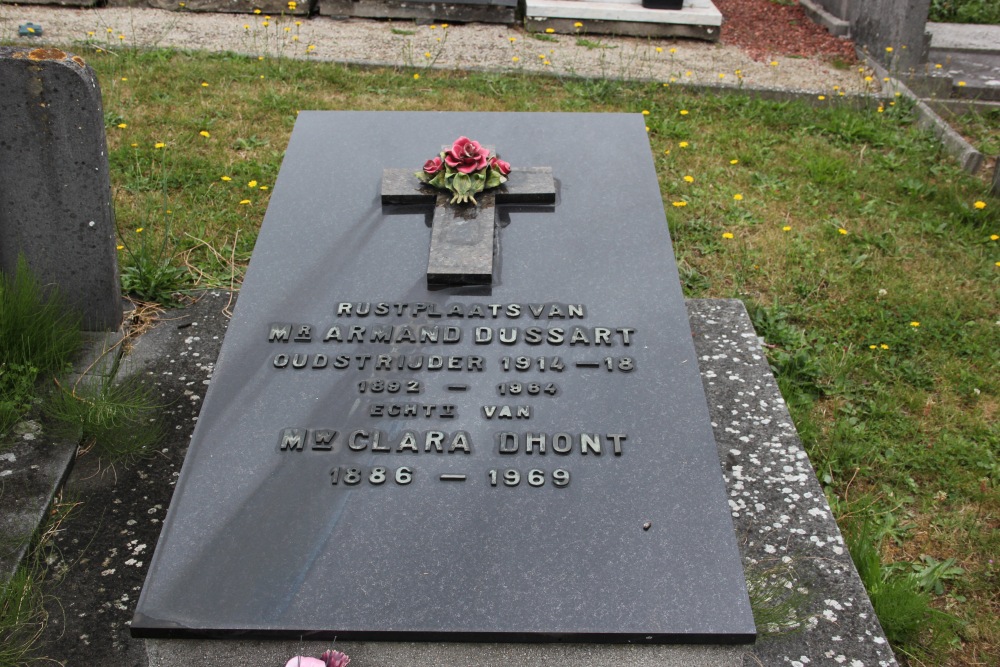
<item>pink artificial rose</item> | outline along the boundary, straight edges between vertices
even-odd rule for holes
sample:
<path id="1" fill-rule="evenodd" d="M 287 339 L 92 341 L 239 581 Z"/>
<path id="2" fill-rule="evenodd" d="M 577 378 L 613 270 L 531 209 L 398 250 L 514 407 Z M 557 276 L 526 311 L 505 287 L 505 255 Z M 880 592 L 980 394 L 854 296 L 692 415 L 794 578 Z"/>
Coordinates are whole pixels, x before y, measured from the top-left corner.
<path id="1" fill-rule="evenodd" d="M 504 176 L 508 176 L 511 170 L 511 166 L 508 162 L 504 161 L 497 157 L 493 157 L 490 161 L 490 166 L 495 169 L 496 169 Z"/>
<path id="2" fill-rule="evenodd" d="M 440 171 L 443 165 L 442 161 L 440 157 L 435 157 L 427 161 L 426 161 L 423 167 L 423 171 L 427 174 L 431 175 L 435 174 Z"/>
<path id="3" fill-rule="evenodd" d="M 321 660 L 325 661 L 326 667 L 346 667 L 350 662 L 350 657 L 343 653 L 335 650 L 329 649 L 321 655 Z"/>
<path id="4" fill-rule="evenodd" d="M 461 173 L 469 174 L 487 167 L 490 152 L 477 142 L 463 136 L 457 139 L 450 150 L 445 152 L 445 161 L 449 166 L 454 168 Z"/>
<path id="5" fill-rule="evenodd" d="M 300 656 L 295 656 L 286 663 L 285 667 L 327 667 L 327 663 L 319 659 L 310 657 Z"/>

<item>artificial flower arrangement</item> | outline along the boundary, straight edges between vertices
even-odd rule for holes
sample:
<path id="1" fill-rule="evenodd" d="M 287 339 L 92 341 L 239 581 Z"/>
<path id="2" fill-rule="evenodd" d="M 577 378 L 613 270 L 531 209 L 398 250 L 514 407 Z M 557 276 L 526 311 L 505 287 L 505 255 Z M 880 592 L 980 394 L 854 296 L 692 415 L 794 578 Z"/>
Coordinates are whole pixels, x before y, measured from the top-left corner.
<path id="1" fill-rule="evenodd" d="M 505 183 L 511 170 L 511 166 L 477 142 L 462 136 L 456 140 L 451 148 L 444 151 L 424 164 L 423 170 L 415 174 L 418 179 L 429 185 L 452 193 L 451 203 L 476 203 L 475 195 L 487 189 L 493 188 Z"/>

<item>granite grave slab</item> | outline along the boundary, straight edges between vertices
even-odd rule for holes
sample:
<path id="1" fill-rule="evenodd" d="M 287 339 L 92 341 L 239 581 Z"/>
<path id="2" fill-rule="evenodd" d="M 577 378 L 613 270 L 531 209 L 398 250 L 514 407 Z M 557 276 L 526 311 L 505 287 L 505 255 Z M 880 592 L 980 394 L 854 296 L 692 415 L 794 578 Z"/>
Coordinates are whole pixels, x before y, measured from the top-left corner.
<path id="1" fill-rule="evenodd" d="M 752 642 L 756 633 L 644 123 L 638 114 L 557 114 L 304 112 L 299 116 L 132 624 L 135 636 L 477 641 L 694 642 Z M 550 165 L 556 188 L 555 206 L 512 205 L 499 209 L 491 285 L 427 286 L 432 210 L 386 211 L 380 191 L 384 169 L 414 169 L 460 134 L 494 146 L 515 166 Z"/>

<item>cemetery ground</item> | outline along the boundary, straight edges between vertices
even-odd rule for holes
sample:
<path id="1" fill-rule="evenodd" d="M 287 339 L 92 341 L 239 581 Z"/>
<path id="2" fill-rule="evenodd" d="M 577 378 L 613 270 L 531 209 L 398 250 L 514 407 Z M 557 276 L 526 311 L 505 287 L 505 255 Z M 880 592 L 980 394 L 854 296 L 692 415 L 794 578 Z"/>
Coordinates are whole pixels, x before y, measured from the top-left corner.
<path id="1" fill-rule="evenodd" d="M 103 87 L 124 286 L 135 298 L 173 308 L 164 327 L 189 326 L 185 308 L 202 308 L 220 319 L 229 300 L 222 291 L 238 289 L 298 109 L 545 111 L 628 111 L 645 114 L 683 285 L 688 297 L 734 297 L 745 301 L 841 528 L 869 558 L 861 573 L 903 665 L 989 665 L 1000 661 L 1000 524 L 998 396 L 1000 385 L 1000 201 L 990 196 L 987 178 L 964 174 L 930 135 L 916 129 L 906 99 L 840 98 L 836 89 L 808 101 L 772 102 L 729 92 L 697 92 L 663 81 L 641 82 L 532 75 L 513 64 L 509 72 L 477 73 L 416 68 L 358 68 L 318 62 L 159 50 L 77 50 L 98 73 Z M 195 375 L 175 376 L 164 359 L 140 372 L 161 395 L 163 424 L 172 437 L 139 462 L 111 463 L 90 452 L 79 459 L 75 494 L 65 496 L 50 527 L 22 579 L 44 604 L 20 631 L 40 634 L 33 655 L 69 664 L 142 664 L 127 626 L 193 422 L 220 341 L 201 340 L 193 324 L 189 355 L 202 355 Z M 628 233 L 628 219 L 607 221 Z M 655 298 L 655 287 L 635 286 Z"/>

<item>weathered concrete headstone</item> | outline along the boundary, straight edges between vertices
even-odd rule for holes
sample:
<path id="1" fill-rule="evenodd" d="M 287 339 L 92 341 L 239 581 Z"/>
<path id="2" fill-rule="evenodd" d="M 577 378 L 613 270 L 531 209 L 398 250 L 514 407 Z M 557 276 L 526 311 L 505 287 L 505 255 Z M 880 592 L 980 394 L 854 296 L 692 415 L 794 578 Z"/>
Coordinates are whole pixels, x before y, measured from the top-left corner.
<path id="1" fill-rule="evenodd" d="M 19 254 L 23 254 L 37 279 L 44 284 L 56 284 L 68 305 L 82 313 L 84 326 L 90 330 L 115 329 L 122 318 L 115 240 L 115 231 L 100 88 L 94 73 L 81 58 L 56 49 L 0 47 L 0 267 L 6 274 L 14 270 Z"/>
<path id="2" fill-rule="evenodd" d="M 145 637 L 244 636 L 466 641 L 749 642 L 756 633 L 644 122 L 639 114 L 573 114 L 304 112 L 299 116 L 133 621 L 132 633 Z M 460 134 L 493 146 L 514 166 L 550 165 L 557 185 L 556 205 L 510 207 L 495 250 L 492 285 L 428 287 L 428 210 L 389 216 L 381 201 L 383 170 L 412 164 L 411 172 Z"/>
<path id="3" fill-rule="evenodd" d="M 926 29 L 930 0 L 802 0 L 802 4 L 815 16 L 817 12 L 825 14 L 836 34 L 849 34 L 852 39 L 890 69 L 894 75 L 905 75 L 926 62 L 929 40 Z M 844 24 L 849 25 L 849 30 L 841 30 Z M 888 46 L 893 51 L 885 51 Z"/>

